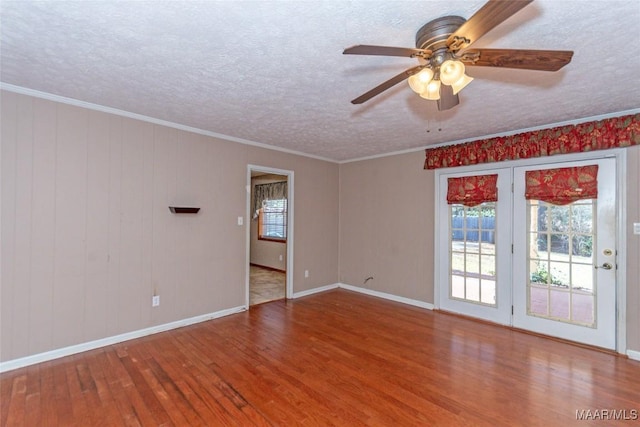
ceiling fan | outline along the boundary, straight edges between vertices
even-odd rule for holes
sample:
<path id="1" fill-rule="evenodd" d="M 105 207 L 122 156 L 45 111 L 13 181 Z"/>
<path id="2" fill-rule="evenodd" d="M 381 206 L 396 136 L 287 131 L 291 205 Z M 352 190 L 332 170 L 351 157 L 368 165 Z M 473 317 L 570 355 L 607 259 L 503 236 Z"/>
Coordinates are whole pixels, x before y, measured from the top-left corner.
<path id="1" fill-rule="evenodd" d="M 467 49 L 485 34 L 534 0 L 490 0 L 468 20 L 458 16 L 445 16 L 431 21 L 420 28 L 416 34 L 416 48 L 358 45 L 345 49 L 343 54 L 392 56 L 415 58 L 419 59 L 419 64 L 402 72 L 351 101 L 354 104 L 361 104 L 408 78 L 410 87 L 424 98 L 437 101 L 438 111 L 447 110 L 459 104 L 458 92 L 474 79 L 465 74 L 465 66 L 483 66 L 548 71 L 557 71 L 571 61 L 574 51 L 506 49 Z"/>

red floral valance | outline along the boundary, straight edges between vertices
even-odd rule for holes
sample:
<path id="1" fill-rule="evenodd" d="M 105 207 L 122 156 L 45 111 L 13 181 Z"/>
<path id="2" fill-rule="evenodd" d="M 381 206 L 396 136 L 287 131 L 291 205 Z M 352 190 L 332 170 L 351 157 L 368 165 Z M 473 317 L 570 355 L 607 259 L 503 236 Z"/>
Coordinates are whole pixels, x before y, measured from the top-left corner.
<path id="1" fill-rule="evenodd" d="M 497 201 L 497 174 L 491 175 L 471 176 L 452 178 L 448 178 L 448 183 L 447 200 L 448 204 L 462 204 L 470 207 L 475 206 L 484 202 L 488 202 Z"/>
<path id="2" fill-rule="evenodd" d="M 433 169 L 503 161 L 581 152 L 640 145 L 640 114 L 636 114 L 604 120 L 523 133 L 510 136 L 493 138 L 455 145 L 426 149 L 425 169 Z"/>
<path id="3" fill-rule="evenodd" d="M 557 205 L 563 205 L 571 203 L 578 200 L 587 199 L 596 199 L 598 194 L 597 181 L 598 165 L 592 165 L 590 166 L 563 168 L 529 171 L 525 172 L 525 198 L 528 199 L 540 200 Z"/>

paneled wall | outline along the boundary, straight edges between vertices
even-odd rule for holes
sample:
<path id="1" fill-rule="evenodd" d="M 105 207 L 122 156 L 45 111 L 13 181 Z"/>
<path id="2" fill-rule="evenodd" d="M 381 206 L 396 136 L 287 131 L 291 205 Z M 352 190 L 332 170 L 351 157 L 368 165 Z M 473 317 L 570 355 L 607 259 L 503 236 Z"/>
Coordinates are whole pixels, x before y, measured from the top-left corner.
<path id="1" fill-rule="evenodd" d="M 433 258 L 434 221 L 434 171 L 423 171 L 424 151 L 350 163 L 340 165 L 340 282 L 430 303 L 434 303 Z M 627 260 L 627 304 L 626 317 L 628 349 L 638 352 L 640 348 L 640 263 L 640 236 L 633 234 L 632 225 L 640 220 L 640 147 L 628 148 L 627 187 L 627 252 L 619 254 Z M 370 276 L 375 278 L 365 284 L 364 280 Z"/>
<path id="2" fill-rule="evenodd" d="M 340 281 L 344 283 L 428 303 L 433 303 L 434 293 L 433 255 L 434 243 L 434 172 L 423 170 L 424 151 L 344 164 L 340 171 Z M 372 275 L 373 280 L 364 281 Z"/>
<path id="3" fill-rule="evenodd" d="M 295 245 L 299 248 L 294 257 L 294 292 L 337 282 L 338 200 L 338 165 L 332 163 L 221 140 L 132 119 L 3 91 L 2 96 L 1 254 L 0 361 L 5 361 L 243 305 L 245 301 L 247 163 L 295 171 L 297 202 L 308 207 L 322 216 L 296 216 Z M 199 206 L 202 210 L 196 215 L 175 215 L 168 210 L 169 205 Z M 160 307 L 151 308 L 151 299 L 154 292 L 160 295 Z M 305 268 L 316 273 L 308 278 L 301 276 Z M 244 226 L 236 225 L 239 216 L 245 217 Z"/>
<path id="4" fill-rule="evenodd" d="M 294 171 L 294 238 L 287 243 L 294 245 L 293 283 L 295 293 L 341 282 L 420 301 L 433 303 L 434 172 L 423 170 L 424 153 L 417 152 L 342 165 L 226 141 L 119 116 L 3 91 L 1 99 L 1 213 L 0 362 L 240 306 L 245 303 L 247 164 Z M 627 201 L 627 256 L 628 276 L 627 326 L 629 349 L 640 352 L 640 237 L 632 233 L 632 222 L 640 222 L 640 147 L 629 149 Z M 202 207 L 197 215 L 171 215 L 168 205 L 192 205 Z M 155 291 L 161 298 L 160 306 L 152 309 L 150 300 Z M 236 225 L 239 215 L 245 218 L 244 226 Z"/>

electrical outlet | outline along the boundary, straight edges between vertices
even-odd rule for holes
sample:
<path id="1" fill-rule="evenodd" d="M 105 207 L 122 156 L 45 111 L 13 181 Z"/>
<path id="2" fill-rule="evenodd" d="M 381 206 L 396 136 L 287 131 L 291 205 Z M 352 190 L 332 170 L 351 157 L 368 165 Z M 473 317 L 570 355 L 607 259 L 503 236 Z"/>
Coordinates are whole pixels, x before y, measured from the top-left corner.
<path id="1" fill-rule="evenodd" d="M 304 275 L 305 278 L 308 278 L 309 276 L 309 270 L 305 270 Z"/>
<path id="2" fill-rule="evenodd" d="M 279 255 L 279 261 L 283 261 L 283 255 Z"/>
<path id="3" fill-rule="evenodd" d="M 160 296 L 158 295 L 154 295 L 152 298 L 152 307 L 156 307 L 160 305 Z"/>
<path id="4" fill-rule="evenodd" d="M 640 235 L 640 223 L 633 223 L 633 233 L 636 235 Z"/>

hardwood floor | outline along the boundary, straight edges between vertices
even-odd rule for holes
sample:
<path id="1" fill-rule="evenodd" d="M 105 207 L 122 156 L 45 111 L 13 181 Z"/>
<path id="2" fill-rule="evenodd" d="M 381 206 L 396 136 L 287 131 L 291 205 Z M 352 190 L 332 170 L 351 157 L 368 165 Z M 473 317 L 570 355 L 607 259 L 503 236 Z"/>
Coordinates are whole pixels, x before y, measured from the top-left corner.
<path id="1" fill-rule="evenodd" d="M 258 305 L 245 312 L 1 374 L 1 426 L 104 426 L 137 425 L 147 426 L 290 425 L 389 426 L 462 425 L 496 426 L 637 425 L 638 421 L 576 421 L 576 411 L 616 410 L 630 418 L 640 409 L 640 363 L 622 357 L 437 312 L 433 312 L 343 290 L 335 290 L 299 299 Z"/>

